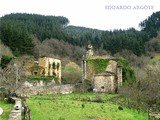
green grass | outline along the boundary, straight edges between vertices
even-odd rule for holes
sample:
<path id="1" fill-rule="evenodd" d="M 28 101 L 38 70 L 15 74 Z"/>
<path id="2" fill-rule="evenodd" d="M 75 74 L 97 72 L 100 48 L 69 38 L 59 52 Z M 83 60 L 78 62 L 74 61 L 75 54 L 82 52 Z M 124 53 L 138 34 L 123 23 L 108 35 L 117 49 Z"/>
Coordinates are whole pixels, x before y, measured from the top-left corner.
<path id="1" fill-rule="evenodd" d="M 115 95 L 99 94 L 99 95 L 92 93 L 86 93 L 82 94 L 78 93 L 74 94 L 62 95 L 51 95 L 37 96 L 33 96 L 26 101 L 28 105 L 31 110 L 32 118 L 32 120 L 92 120 L 90 119 L 97 120 L 147 120 L 147 114 L 145 113 L 138 113 L 136 110 L 128 109 L 124 107 L 123 106 L 123 110 L 119 110 L 117 106 L 120 106 L 107 101 L 110 98 L 117 95 Z M 94 101 L 98 98 L 100 98 L 104 101 L 102 103 L 92 102 L 90 101 Z"/>
<path id="2" fill-rule="evenodd" d="M 0 116 L 0 120 L 8 120 L 9 115 L 13 107 L 13 104 L 9 103 L 6 101 L 0 101 L 0 106 L 3 110 L 3 114 Z"/>
<path id="3" fill-rule="evenodd" d="M 160 55 L 156 55 L 158 56 L 154 56 L 150 61 L 150 63 L 154 64 L 160 62 Z"/>

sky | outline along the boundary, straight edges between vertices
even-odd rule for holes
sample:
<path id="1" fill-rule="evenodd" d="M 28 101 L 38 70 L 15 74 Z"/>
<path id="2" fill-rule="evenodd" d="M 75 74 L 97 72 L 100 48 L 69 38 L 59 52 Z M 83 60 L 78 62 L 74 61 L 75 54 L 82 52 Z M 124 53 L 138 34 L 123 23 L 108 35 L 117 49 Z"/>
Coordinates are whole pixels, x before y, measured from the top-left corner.
<path id="1" fill-rule="evenodd" d="M 1 17 L 7 14 L 14 13 L 32 13 L 44 15 L 63 16 L 68 18 L 70 22 L 69 25 L 81 26 L 91 28 L 103 30 L 125 29 L 127 29 L 133 27 L 138 30 L 140 29 L 138 24 L 147 18 L 154 12 L 160 11 L 160 7 L 159 0 L 0 0 L 0 17 Z"/>

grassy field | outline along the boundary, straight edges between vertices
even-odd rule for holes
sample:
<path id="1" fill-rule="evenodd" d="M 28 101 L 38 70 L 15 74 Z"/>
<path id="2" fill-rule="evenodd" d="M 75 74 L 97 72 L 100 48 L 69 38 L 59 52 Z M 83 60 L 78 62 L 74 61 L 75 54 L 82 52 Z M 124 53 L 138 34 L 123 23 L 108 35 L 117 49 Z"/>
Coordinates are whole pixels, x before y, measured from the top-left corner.
<path id="1" fill-rule="evenodd" d="M 98 95 L 93 93 L 77 94 L 73 93 L 75 94 L 61 95 L 63 94 L 55 95 L 33 96 L 27 100 L 27 103 L 31 111 L 32 120 L 147 120 L 147 114 L 145 113 L 141 113 L 139 114 L 136 110 L 128 109 L 124 107 L 123 106 L 123 110 L 119 110 L 118 108 L 119 106 L 107 101 L 107 100 L 115 95 L 100 94 Z M 98 102 L 93 102 L 93 101 L 97 101 Z"/>
<path id="2" fill-rule="evenodd" d="M 0 116 L 0 120 L 8 120 L 9 115 L 13 107 L 13 104 L 11 104 L 5 101 L 0 101 L 0 106 L 3 110 L 3 114 Z"/>

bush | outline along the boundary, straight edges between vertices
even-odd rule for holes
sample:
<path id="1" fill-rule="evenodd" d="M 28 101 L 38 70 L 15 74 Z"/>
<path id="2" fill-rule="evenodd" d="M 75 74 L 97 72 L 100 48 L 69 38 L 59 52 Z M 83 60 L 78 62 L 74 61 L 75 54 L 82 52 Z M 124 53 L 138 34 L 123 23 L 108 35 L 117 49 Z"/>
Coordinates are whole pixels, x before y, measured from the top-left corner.
<path id="1" fill-rule="evenodd" d="M 40 80 L 49 82 L 53 80 L 54 78 L 55 80 L 55 76 L 42 76 L 44 77 L 40 76 L 33 76 L 32 75 L 31 80 L 39 80 L 40 82 Z"/>
<path id="2" fill-rule="evenodd" d="M 96 97 L 94 101 L 95 102 L 101 103 L 104 102 L 101 96 L 97 95 L 96 96 Z"/>
<path id="3" fill-rule="evenodd" d="M 82 104 L 82 108 L 86 107 L 84 106 L 86 105 Z"/>
<path id="4" fill-rule="evenodd" d="M 0 65 L 2 68 L 2 69 L 6 67 L 7 67 L 8 63 L 14 58 L 12 57 L 3 55 L 1 59 L 1 64 Z"/>

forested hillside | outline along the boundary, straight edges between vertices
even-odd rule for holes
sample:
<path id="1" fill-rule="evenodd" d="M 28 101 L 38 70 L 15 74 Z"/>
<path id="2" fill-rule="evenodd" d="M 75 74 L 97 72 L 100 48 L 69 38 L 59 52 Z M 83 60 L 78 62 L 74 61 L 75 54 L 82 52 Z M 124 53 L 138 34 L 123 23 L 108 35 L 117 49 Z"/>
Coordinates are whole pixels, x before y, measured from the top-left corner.
<path id="1" fill-rule="evenodd" d="M 89 44 L 87 43 L 92 43 L 92 44 L 95 48 L 96 49 L 100 48 L 99 47 L 97 44 L 98 42 L 101 38 L 102 32 L 104 31 L 100 30 L 94 29 L 82 27 L 74 26 L 68 26 L 65 28 L 65 32 L 70 36 L 71 36 L 72 39 L 71 44 L 82 46 Z"/>
<path id="2" fill-rule="evenodd" d="M 9 46 L 15 56 L 26 54 L 35 55 L 35 48 L 36 44 L 33 41 L 36 37 L 41 44 L 45 40 L 51 40 L 53 38 L 60 41 L 66 43 L 62 45 L 67 45 L 67 44 L 81 47 L 85 47 L 89 43 L 91 43 L 96 51 L 106 51 L 113 55 L 124 50 L 130 50 L 135 54 L 139 56 L 146 53 L 147 48 L 145 48 L 154 42 L 150 42 L 150 40 L 157 36 L 157 32 L 159 31 L 160 27 L 160 12 L 156 12 L 149 17 L 145 20 L 140 23 L 141 31 L 138 31 L 133 28 L 130 28 L 126 30 L 122 30 L 104 31 L 82 27 L 72 26 L 67 26 L 69 22 L 67 18 L 60 16 L 46 16 L 34 14 L 19 13 L 6 15 L 0 18 L 1 22 L 0 27 L 1 32 L 0 37 L 3 44 Z M 58 51 L 59 50 L 64 48 L 57 47 Z M 59 52 L 59 56 L 63 56 L 63 54 Z M 66 47 L 68 46 L 63 46 Z M 70 56 L 72 55 L 67 55 Z"/>
<path id="3" fill-rule="evenodd" d="M 24 14 L 16 13 L 18 14 L 13 14 L 5 15 L 5 16 L 1 18 L 1 27 L 0 25 L 1 33 L 1 39 L 3 43 L 11 48 L 13 52 L 16 56 L 24 54 L 33 54 L 33 52 L 34 44 L 33 46 L 31 35 L 36 37 L 41 41 L 42 41 L 47 38 L 50 38 L 65 39 L 68 37 L 64 37 L 63 29 L 62 28 L 69 22 L 67 18 L 63 17 L 47 16 L 38 15 L 34 14 Z"/>

